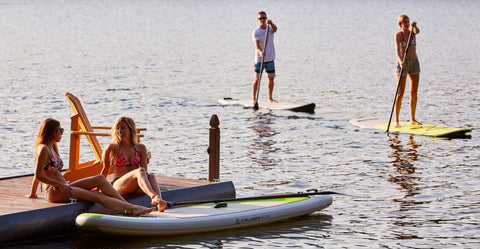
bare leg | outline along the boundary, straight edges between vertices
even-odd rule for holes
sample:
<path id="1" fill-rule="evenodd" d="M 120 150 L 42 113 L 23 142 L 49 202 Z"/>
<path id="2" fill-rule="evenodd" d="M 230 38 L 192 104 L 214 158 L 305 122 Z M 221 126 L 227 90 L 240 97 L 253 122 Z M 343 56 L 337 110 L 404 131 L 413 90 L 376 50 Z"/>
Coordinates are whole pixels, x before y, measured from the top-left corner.
<path id="1" fill-rule="evenodd" d="M 127 201 L 121 200 L 107 195 L 102 192 L 97 192 L 71 185 L 71 187 L 74 197 L 81 200 L 92 201 L 97 202 L 108 208 L 115 210 L 125 210 L 130 213 L 137 215 L 151 212 L 154 209 L 128 203 Z M 57 203 L 62 202 L 68 202 L 67 196 L 59 190 L 51 188 L 48 193 L 47 198 L 49 202 Z"/>
<path id="2" fill-rule="evenodd" d="M 274 83 L 274 78 L 268 78 L 269 82 L 268 84 L 268 88 L 269 102 L 272 103 L 277 103 L 277 101 L 273 99 L 273 95 Z"/>
<path id="3" fill-rule="evenodd" d="M 412 74 L 414 75 L 410 75 L 410 123 L 413 124 L 417 125 L 421 125 L 421 123 L 417 121 L 415 117 L 416 112 L 417 98 L 418 100 L 417 95 L 419 83 L 419 74 Z"/>
<path id="4" fill-rule="evenodd" d="M 136 192 L 139 187 L 145 194 L 151 197 L 152 201 L 152 205 L 157 205 L 160 212 L 161 211 L 165 210 L 166 202 L 161 199 L 161 194 L 157 183 L 153 175 L 147 176 L 146 170 L 143 168 L 138 168 L 140 169 L 133 170 L 127 173 L 115 182 L 114 185 L 115 189 L 117 189 L 120 194 L 130 194 Z"/>
<path id="5" fill-rule="evenodd" d="M 82 200 L 86 200 L 93 201 L 97 202 L 108 208 L 115 210 L 125 210 L 129 213 L 136 215 L 148 213 L 152 212 L 154 208 L 149 208 L 137 205 L 132 204 L 106 195 L 101 192 L 96 192 L 76 187 L 72 187 L 73 192 L 76 197 Z"/>
<path id="6" fill-rule="evenodd" d="M 148 182 L 151 187 L 151 188 L 155 194 L 155 196 L 151 197 L 152 199 L 152 205 L 158 206 L 157 207 L 159 212 L 163 212 L 165 210 L 167 203 L 167 202 L 162 199 L 161 192 L 159 186 L 159 185 L 156 180 L 155 176 L 151 174 L 147 174 L 148 180 Z"/>
<path id="7" fill-rule="evenodd" d="M 394 121 L 395 127 L 400 127 L 399 118 L 400 111 L 404 94 L 406 82 L 406 76 L 402 76 L 399 83 L 397 95 L 396 94 L 395 108 L 394 106 L 395 116 Z M 399 75 L 397 75 L 397 83 L 399 79 Z"/>
<path id="8" fill-rule="evenodd" d="M 89 177 L 78 180 L 70 184 L 73 186 L 89 190 L 96 188 L 99 188 L 100 191 L 106 195 L 123 201 L 127 201 L 123 198 L 123 196 L 119 194 L 106 178 L 102 175 L 98 175 L 90 177 Z"/>

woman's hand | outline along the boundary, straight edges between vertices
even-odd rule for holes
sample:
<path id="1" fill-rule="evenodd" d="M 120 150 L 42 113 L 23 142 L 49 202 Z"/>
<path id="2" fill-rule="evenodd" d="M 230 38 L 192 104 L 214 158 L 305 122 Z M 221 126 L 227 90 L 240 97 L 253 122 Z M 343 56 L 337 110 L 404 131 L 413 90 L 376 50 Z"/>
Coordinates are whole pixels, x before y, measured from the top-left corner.
<path id="1" fill-rule="evenodd" d="M 74 196 L 72 189 L 68 183 L 64 184 L 62 184 L 57 187 L 58 189 L 68 197 L 71 198 L 75 197 Z"/>

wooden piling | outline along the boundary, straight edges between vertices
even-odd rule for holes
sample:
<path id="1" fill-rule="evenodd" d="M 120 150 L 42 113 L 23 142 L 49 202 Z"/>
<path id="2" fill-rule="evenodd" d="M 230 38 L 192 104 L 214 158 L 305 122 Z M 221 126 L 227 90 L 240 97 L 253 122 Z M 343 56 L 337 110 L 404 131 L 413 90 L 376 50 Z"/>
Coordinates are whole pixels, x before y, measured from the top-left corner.
<path id="1" fill-rule="evenodd" d="M 209 146 L 207 150 L 209 154 L 209 181 L 215 182 L 220 180 L 219 176 L 220 162 L 220 137 L 219 120 L 216 114 L 213 114 L 210 120 L 210 129 Z"/>

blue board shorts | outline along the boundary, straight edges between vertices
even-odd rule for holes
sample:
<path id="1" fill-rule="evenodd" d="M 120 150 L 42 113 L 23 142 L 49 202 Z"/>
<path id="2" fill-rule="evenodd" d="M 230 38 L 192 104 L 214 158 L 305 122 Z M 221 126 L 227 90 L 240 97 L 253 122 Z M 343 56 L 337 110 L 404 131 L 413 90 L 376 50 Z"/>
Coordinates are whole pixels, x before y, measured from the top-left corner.
<path id="1" fill-rule="evenodd" d="M 268 76 L 268 78 L 274 78 L 275 76 L 275 66 L 274 61 L 269 61 L 271 62 L 264 62 L 263 65 L 263 70 L 264 68 Z M 255 77 L 257 78 L 259 77 L 260 69 L 261 62 L 257 62 L 259 63 L 254 64 Z"/>
<path id="2" fill-rule="evenodd" d="M 413 74 L 419 74 L 420 72 L 420 67 L 418 57 L 415 58 L 410 60 L 405 60 L 405 67 L 403 70 L 402 75 Z M 399 75 L 401 70 L 401 67 L 397 60 L 397 63 L 396 74 Z"/>

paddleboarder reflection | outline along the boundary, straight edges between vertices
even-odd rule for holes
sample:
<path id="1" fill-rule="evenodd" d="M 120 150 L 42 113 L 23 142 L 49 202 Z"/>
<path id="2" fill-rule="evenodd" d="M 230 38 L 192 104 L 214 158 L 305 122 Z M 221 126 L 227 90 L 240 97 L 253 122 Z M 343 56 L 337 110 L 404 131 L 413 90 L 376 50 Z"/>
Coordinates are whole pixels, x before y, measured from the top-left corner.
<path id="1" fill-rule="evenodd" d="M 399 185 L 401 192 L 405 192 L 405 196 L 402 198 L 396 198 L 391 201 L 399 203 L 399 211 L 406 211 L 415 210 L 417 205 L 423 204 L 423 202 L 413 200 L 413 196 L 420 194 L 422 189 L 417 185 L 422 179 L 417 171 L 417 167 L 415 167 L 414 163 L 418 158 L 417 149 L 421 146 L 414 141 L 414 135 L 409 135 L 407 145 L 403 145 L 398 133 L 391 133 L 388 135 L 389 139 L 389 144 L 392 151 L 390 156 L 393 160 L 388 163 L 395 167 L 395 172 L 388 176 L 388 180 Z M 400 227 L 407 227 L 416 226 L 419 224 L 412 224 L 411 220 L 407 218 L 402 213 L 397 216 L 398 220 L 394 222 L 394 225 Z M 396 235 L 398 239 L 412 239 L 417 238 L 412 234 L 406 234 L 402 232 Z"/>
<path id="2" fill-rule="evenodd" d="M 279 133 L 271 129 L 271 125 L 274 124 L 275 118 L 271 112 L 267 113 L 257 113 L 253 118 L 253 125 L 249 127 L 258 134 L 258 138 L 253 139 L 253 143 L 248 147 L 253 149 L 249 151 L 249 156 L 251 160 L 258 163 L 262 166 L 274 166 L 278 165 L 277 160 L 271 158 L 269 154 L 279 151 L 280 149 L 274 146 L 277 142 L 271 138 Z"/>
<path id="3" fill-rule="evenodd" d="M 395 174 L 389 175 L 389 181 L 393 182 L 399 185 L 405 194 L 406 192 L 405 198 L 411 197 L 419 194 L 421 189 L 417 186 L 417 182 L 422 179 L 417 176 L 417 169 L 414 164 L 418 157 L 417 149 L 420 145 L 414 142 L 414 135 L 410 135 L 406 146 L 402 145 L 402 141 L 399 139 L 399 135 L 394 133 L 390 133 L 389 138 L 390 148 L 392 148 L 392 152 L 390 158 L 395 159 L 390 162 L 395 168 Z M 410 201 L 399 199 L 394 199 L 394 201 L 402 203 L 402 208 L 409 209 L 409 206 L 414 203 Z"/>

